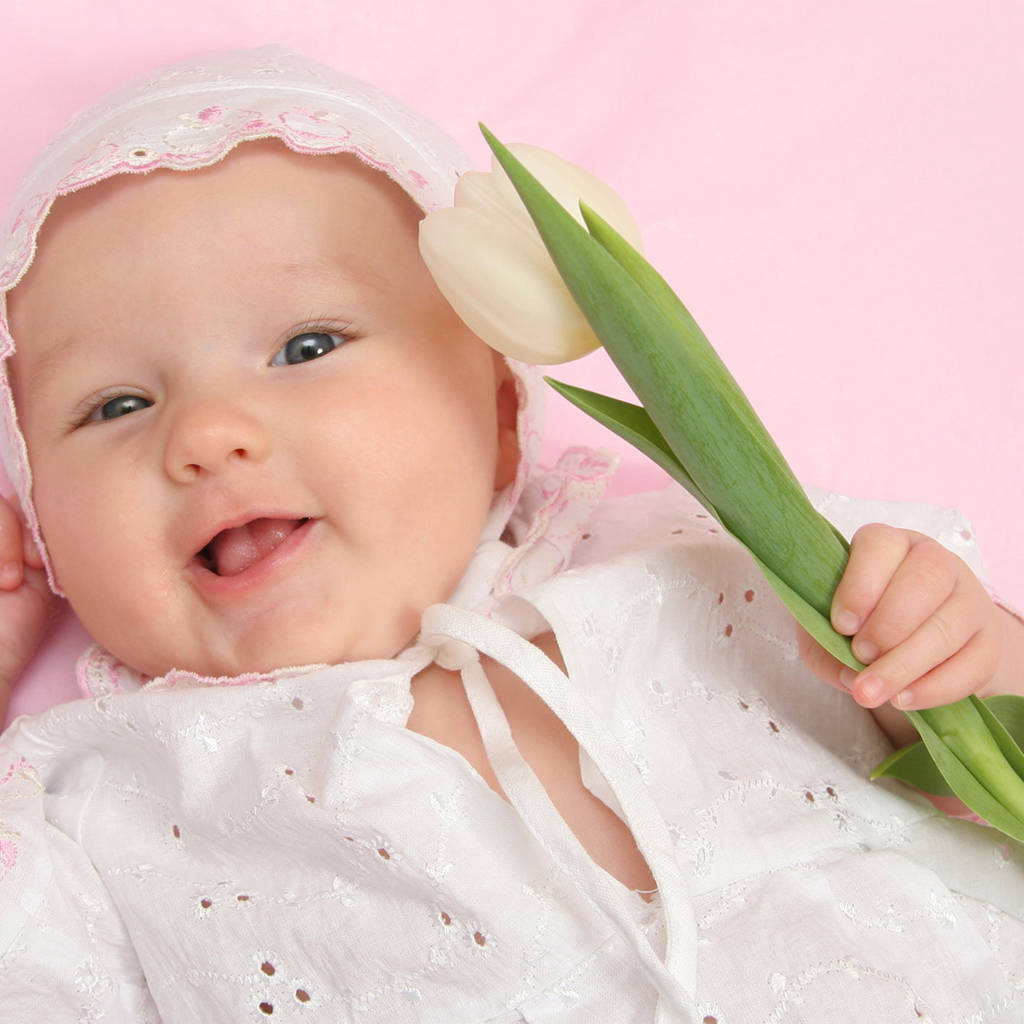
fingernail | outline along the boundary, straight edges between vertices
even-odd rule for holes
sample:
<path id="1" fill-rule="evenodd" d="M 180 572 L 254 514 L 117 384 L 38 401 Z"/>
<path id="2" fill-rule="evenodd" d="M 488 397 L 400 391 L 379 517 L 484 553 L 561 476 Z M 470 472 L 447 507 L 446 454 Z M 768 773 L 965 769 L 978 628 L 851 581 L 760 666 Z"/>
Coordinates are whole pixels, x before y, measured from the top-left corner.
<path id="1" fill-rule="evenodd" d="M 872 677 L 868 677 L 858 686 L 858 694 L 861 701 L 872 702 L 876 701 L 882 696 L 883 686 L 881 681 Z"/>
<path id="2" fill-rule="evenodd" d="M 839 677 L 839 683 L 848 691 L 852 690 L 853 683 L 856 678 L 857 674 L 852 668 L 844 667 L 840 670 Z"/>
<path id="3" fill-rule="evenodd" d="M 875 660 L 878 656 L 879 652 L 877 646 L 868 640 L 855 640 L 853 650 L 856 657 L 861 661 L 867 664 Z"/>
<path id="4" fill-rule="evenodd" d="M 20 581 L 21 571 L 20 563 L 12 561 L 4 564 L 0 569 L 0 586 L 5 587 L 12 587 Z"/>
<path id="5" fill-rule="evenodd" d="M 905 709 L 911 707 L 914 703 L 914 695 L 909 687 L 898 693 L 892 698 L 891 702 L 897 709 Z"/>
<path id="6" fill-rule="evenodd" d="M 854 634 L 859 626 L 859 618 L 851 610 L 840 608 L 832 616 L 834 629 L 841 634 L 848 636 Z"/>

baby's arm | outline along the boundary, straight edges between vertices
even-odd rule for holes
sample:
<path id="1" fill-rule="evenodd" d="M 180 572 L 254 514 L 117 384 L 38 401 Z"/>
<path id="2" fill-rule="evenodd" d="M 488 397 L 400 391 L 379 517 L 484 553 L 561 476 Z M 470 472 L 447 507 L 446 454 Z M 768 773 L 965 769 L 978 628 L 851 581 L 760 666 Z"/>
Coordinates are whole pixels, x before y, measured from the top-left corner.
<path id="1" fill-rule="evenodd" d="M 49 589 L 41 559 L 16 510 L 10 503 L 0 498 L 0 723 L 6 713 L 11 687 L 37 650 L 50 622 L 58 601 Z"/>
<path id="2" fill-rule="evenodd" d="M 803 634 L 800 651 L 809 667 L 825 682 L 850 692 L 858 703 L 873 710 L 880 723 L 897 746 L 912 742 L 918 737 L 907 719 L 894 709 L 920 709 L 953 702 L 974 693 L 982 697 L 1003 693 L 1024 694 L 1024 625 L 997 605 L 965 563 L 937 542 L 915 531 L 874 524 L 861 528 L 853 537 L 849 564 L 836 591 L 831 610 L 832 625 L 840 633 L 853 637 L 853 653 L 869 667 L 858 674 L 843 666 Z"/>

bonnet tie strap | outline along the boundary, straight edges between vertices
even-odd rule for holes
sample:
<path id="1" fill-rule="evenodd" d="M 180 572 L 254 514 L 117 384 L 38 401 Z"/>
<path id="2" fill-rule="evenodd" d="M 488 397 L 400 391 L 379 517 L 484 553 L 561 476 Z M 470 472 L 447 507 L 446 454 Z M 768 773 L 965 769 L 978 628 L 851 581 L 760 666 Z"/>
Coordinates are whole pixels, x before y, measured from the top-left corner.
<path id="1" fill-rule="evenodd" d="M 688 887 L 675 859 L 667 827 L 650 794 L 619 743 L 558 666 L 537 647 L 512 630 L 481 614 L 451 605 L 433 605 L 424 612 L 420 641 L 435 650 L 435 660 L 443 667 L 459 671 L 491 765 L 507 797 L 533 835 L 591 905 L 605 916 L 633 949 L 659 993 L 657 1024 L 695 1024 L 693 1001 L 696 984 L 696 929 Z M 667 935 L 665 962 L 659 958 L 639 926 L 624 890 L 594 862 L 553 804 L 535 774 L 517 749 L 506 717 L 478 658 L 481 652 L 512 671 L 557 715 L 609 784 L 662 895 Z"/>

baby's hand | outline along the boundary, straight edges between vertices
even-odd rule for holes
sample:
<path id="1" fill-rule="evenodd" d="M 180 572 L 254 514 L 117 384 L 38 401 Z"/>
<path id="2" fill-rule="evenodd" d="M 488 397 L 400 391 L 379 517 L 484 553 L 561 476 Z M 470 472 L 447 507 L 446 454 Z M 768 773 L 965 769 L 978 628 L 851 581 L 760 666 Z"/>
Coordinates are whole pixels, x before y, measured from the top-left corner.
<path id="1" fill-rule="evenodd" d="M 11 686 L 28 663 L 42 640 L 59 600 L 50 591 L 39 554 L 30 536 L 24 529 L 18 513 L 8 501 L 0 498 L 0 722 L 6 713 Z"/>
<path id="2" fill-rule="evenodd" d="M 974 693 L 984 697 L 1001 692 L 1022 692 L 1024 627 L 997 606 L 965 563 L 934 540 L 915 532 L 872 523 L 860 529 L 853 538 L 849 564 L 836 591 L 830 612 L 835 630 L 852 638 L 853 653 L 869 667 L 858 674 L 840 664 L 803 634 L 800 653 L 813 672 L 829 684 L 849 691 L 860 705 L 874 709 L 888 702 L 900 709 L 922 709 L 953 702 Z"/>

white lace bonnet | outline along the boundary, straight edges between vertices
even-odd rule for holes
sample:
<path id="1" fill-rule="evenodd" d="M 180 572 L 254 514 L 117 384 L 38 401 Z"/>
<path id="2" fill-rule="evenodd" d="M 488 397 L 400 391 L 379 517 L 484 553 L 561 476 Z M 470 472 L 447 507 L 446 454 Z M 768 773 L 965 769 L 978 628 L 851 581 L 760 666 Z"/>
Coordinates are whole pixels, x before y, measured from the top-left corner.
<path id="1" fill-rule="evenodd" d="M 470 165 L 455 142 L 431 122 L 381 91 L 279 46 L 219 53 L 206 60 L 169 66 L 115 93 L 79 115 L 46 147 L 21 183 L 5 219 L 0 277 L 0 456 L 45 561 L 52 588 L 60 593 L 44 544 L 31 495 L 32 481 L 25 443 L 19 430 L 5 362 L 16 346 L 7 322 L 6 293 L 18 283 L 32 262 L 38 231 L 55 199 L 120 173 L 143 173 L 159 168 L 192 169 L 214 164 L 243 141 L 276 136 L 297 152 L 308 154 L 352 153 L 399 184 L 425 212 L 450 205 L 457 176 Z M 537 404 L 532 375 L 525 366 L 509 361 L 519 383 L 521 462 L 518 480 L 503 501 L 505 519 L 515 502 L 536 447 L 538 430 L 525 410 Z"/>

